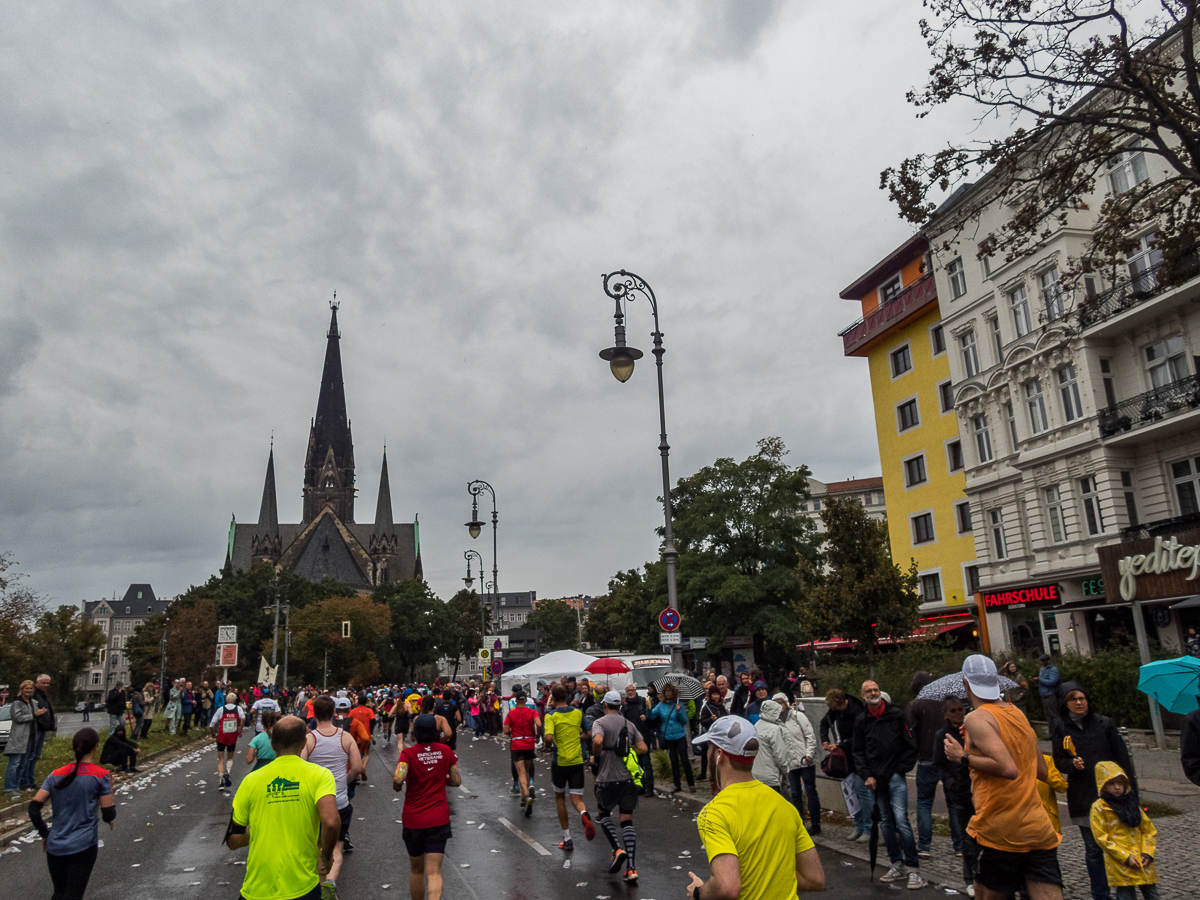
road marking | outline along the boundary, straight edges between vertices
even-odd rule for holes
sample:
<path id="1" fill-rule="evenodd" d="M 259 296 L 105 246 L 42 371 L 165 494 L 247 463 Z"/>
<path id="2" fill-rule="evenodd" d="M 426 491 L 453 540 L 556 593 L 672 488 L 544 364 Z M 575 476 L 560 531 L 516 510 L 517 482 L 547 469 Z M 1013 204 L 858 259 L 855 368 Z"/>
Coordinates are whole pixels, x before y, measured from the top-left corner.
<path id="1" fill-rule="evenodd" d="M 551 856 L 550 852 L 531 837 L 524 833 L 505 818 L 499 818 L 498 821 L 519 838 L 534 849 L 541 855 L 546 856 Z"/>
<path id="2" fill-rule="evenodd" d="M 460 791 L 469 796 L 471 794 L 471 790 L 464 785 L 460 784 L 458 788 Z"/>

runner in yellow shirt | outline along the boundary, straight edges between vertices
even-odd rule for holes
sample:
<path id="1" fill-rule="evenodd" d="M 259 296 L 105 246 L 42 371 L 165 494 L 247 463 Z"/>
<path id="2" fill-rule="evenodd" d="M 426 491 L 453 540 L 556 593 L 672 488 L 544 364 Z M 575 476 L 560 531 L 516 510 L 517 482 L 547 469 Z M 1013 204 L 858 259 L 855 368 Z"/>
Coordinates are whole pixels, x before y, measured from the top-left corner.
<path id="1" fill-rule="evenodd" d="M 570 705 L 565 687 L 556 684 L 552 689 L 544 723 L 544 743 L 553 749 L 554 757 L 551 768 L 551 777 L 555 795 L 557 813 L 564 839 L 558 844 L 559 850 L 573 851 L 566 800 L 568 790 L 571 804 L 580 815 L 586 839 L 590 842 L 596 836 L 595 827 L 583 801 L 584 783 L 584 768 L 581 745 L 583 711 Z"/>

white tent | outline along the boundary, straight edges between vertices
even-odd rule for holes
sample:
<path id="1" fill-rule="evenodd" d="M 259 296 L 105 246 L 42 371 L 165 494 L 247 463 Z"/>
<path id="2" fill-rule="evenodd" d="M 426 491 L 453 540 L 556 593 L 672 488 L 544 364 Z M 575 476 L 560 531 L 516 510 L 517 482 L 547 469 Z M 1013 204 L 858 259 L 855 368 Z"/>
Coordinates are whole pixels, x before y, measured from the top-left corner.
<path id="1" fill-rule="evenodd" d="M 552 652 L 512 670 L 505 670 L 501 676 L 501 688 L 504 695 L 510 694 L 513 684 L 527 685 L 532 691 L 536 691 L 536 680 L 560 680 L 565 676 L 572 675 L 577 678 L 590 675 L 586 670 L 587 666 L 596 661 L 597 657 L 571 650 L 562 650 Z"/>

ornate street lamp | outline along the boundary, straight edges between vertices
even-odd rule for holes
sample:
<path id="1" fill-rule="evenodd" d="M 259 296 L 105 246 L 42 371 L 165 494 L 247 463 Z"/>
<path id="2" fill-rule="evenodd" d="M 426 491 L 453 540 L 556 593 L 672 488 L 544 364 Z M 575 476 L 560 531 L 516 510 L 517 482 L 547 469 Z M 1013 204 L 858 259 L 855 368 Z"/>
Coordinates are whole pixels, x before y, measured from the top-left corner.
<path id="1" fill-rule="evenodd" d="M 615 345 L 600 352 L 600 357 L 609 362 L 614 378 L 623 383 L 628 381 L 633 372 L 635 361 L 643 356 L 642 351 L 626 346 L 624 320 L 625 316 L 624 305 L 639 295 L 649 302 L 654 319 L 653 354 L 656 358 L 660 423 L 660 451 L 662 470 L 664 517 L 665 521 L 663 555 L 667 571 L 668 607 L 678 609 L 675 573 L 677 554 L 674 544 L 670 495 L 669 448 L 666 429 L 663 378 L 663 356 L 665 352 L 659 320 L 656 298 L 652 289 L 644 279 L 623 269 L 603 276 L 603 288 L 606 294 L 615 301 Z M 677 651 L 672 649 L 672 665 L 677 665 L 680 661 Z"/>
<path id="2" fill-rule="evenodd" d="M 470 549 L 464 552 L 464 557 L 467 562 L 467 572 L 466 576 L 463 580 L 467 589 L 471 589 L 474 580 L 471 571 L 471 562 L 472 558 L 477 559 L 479 564 L 481 587 L 483 587 L 484 575 L 484 560 L 477 550 Z M 485 614 L 483 601 L 481 596 L 480 601 L 481 629 L 481 643 L 486 630 L 485 625 Z"/>
<path id="3" fill-rule="evenodd" d="M 493 503 L 492 517 L 493 539 L 493 583 L 498 583 L 497 564 L 497 542 L 496 533 L 498 518 L 495 492 L 491 485 L 484 481 L 476 479 L 468 483 L 468 490 L 472 497 L 472 512 L 471 521 L 465 524 L 472 539 L 478 538 L 484 524 L 479 518 L 478 511 L 478 495 L 486 490 L 491 495 Z M 483 575 L 482 560 L 481 558 L 481 575 Z"/>

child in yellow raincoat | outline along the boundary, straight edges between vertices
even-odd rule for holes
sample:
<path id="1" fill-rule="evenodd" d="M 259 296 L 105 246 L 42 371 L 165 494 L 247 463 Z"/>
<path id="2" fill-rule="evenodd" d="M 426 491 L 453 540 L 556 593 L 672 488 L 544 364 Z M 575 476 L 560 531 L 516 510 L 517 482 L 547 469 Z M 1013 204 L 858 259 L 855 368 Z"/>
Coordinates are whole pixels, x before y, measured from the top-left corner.
<path id="1" fill-rule="evenodd" d="M 1043 806 L 1047 813 L 1056 832 L 1062 833 L 1056 791 L 1065 793 L 1068 789 L 1068 782 L 1057 768 L 1051 755 L 1043 754 L 1047 769 L 1047 780 L 1037 780 L 1037 789 Z"/>
<path id="2" fill-rule="evenodd" d="M 1156 829 L 1138 805 L 1128 778 L 1120 766 L 1113 762 L 1105 761 L 1096 764 L 1095 771 L 1099 798 L 1093 803 L 1090 814 L 1090 825 L 1094 837 L 1104 854 L 1105 868 L 1109 885 L 1114 888 L 1117 900 L 1136 900 L 1138 886 L 1146 900 L 1159 900 L 1158 879 L 1154 863 L 1156 844 Z"/>

